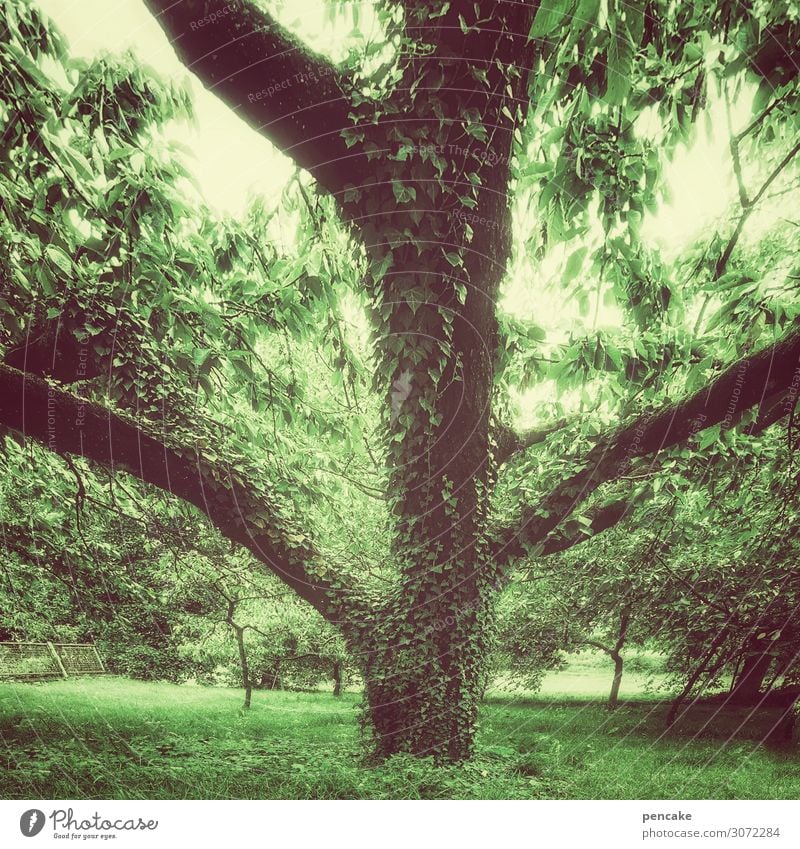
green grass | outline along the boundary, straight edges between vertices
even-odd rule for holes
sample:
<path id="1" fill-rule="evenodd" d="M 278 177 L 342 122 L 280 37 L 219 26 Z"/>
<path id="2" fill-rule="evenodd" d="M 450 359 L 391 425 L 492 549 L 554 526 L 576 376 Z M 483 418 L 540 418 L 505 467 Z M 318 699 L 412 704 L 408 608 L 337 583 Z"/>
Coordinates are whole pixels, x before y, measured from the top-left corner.
<path id="1" fill-rule="evenodd" d="M 613 664 L 604 653 L 593 650 L 587 650 L 570 655 L 567 668 L 546 675 L 537 695 L 544 698 L 552 697 L 567 698 L 571 697 L 597 699 L 606 698 L 610 688 L 613 674 Z M 663 685 L 666 677 L 662 671 L 663 660 L 651 652 L 643 652 L 634 659 L 626 661 L 627 667 L 623 676 L 620 691 L 620 699 L 640 699 L 658 686 Z"/>
<path id="2" fill-rule="evenodd" d="M 240 691 L 142 682 L 111 678 L 0 685 L 0 796 L 4 798 L 763 798 L 797 799 L 800 793 L 797 753 L 776 753 L 758 745 L 774 715 L 748 722 L 731 737 L 747 712 L 729 711 L 709 725 L 713 707 L 698 708 L 668 736 L 663 736 L 664 703 L 642 699 L 627 702 L 612 715 L 604 711 L 599 691 L 578 693 L 576 683 L 568 679 L 560 696 L 553 685 L 537 699 L 493 695 L 482 708 L 478 755 L 471 764 L 438 769 L 429 762 L 399 756 L 378 767 L 364 764 L 358 731 L 358 695 L 349 693 L 337 700 L 327 693 L 255 692 L 252 711 L 242 712 Z M 603 680 L 602 691 L 609 681 L 598 671 L 596 680 L 586 677 L 584 690 Z"/>

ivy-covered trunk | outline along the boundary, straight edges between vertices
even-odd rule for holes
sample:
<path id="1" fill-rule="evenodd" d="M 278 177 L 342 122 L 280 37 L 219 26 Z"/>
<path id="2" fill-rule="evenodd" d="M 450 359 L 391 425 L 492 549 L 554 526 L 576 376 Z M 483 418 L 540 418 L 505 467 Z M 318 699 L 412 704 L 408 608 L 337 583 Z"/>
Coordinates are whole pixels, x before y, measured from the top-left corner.
<path id="1" fill-rule="evenodd" d="M 394 528 L 393 550 L 401 573 L 394 596 L 371 617 L 370 633 L 366 637 L 364 670 L 370 718 L 380 755 L 405 752 L 457 762 L 471 753 L 491 629 L 493 598 L 499 578 L 489 553 L 488 515 L 495 475 L 492 410 L 500 356 L 496 305 L 510 252 L 511 225 L 509 188 L 515 131 L 527 85 L 527 68 L 520 67 L 533 8 L 484 2 L 469 10 L 469 16 L 482 14 L 493 25 L 467 27 L 459 6 L 445 3 L 429 36 L 437 41 L 437 54 L 409 60 L 391 106 L 393 112 L 416 116 L 389 132 L 389 140 L 374 135 L 369 103 L 353 131 L 352 140 L 365 145 L 375 174 L 372 185 L 345 198 L 346 213 L 356 223 L 371 262 L 367 278 L 381 359 L 378 377 L 386 392 L 386 430 Z M 426 26 L 430 5 L 411 3 L 405 8 L 411 25 Z"/>
<path id="2" fill-rule="evenodd" d="M 492 587 L 481 580 L 467 580 L 457 588 L 437 594 L 424 591 L 415 605 L 400 607 L 386 617 L 384 635 L 367 655 L 365 670 L 367 707 L 377 754 L 382 757 L 404 752 L 419 756 L 432 756 L 439 762 L 457 762 L 468 758 L 472 753 L 479 703 L 484 687 L 485 662 L 492 630 Z"/>
<path id="3" fill-rule="evenodd" d="M 488 508 L 495 476 L 490 443 L 490 411 L 493 388 L 493 351 L 486 341 L 494 338 L 495 314 L 477 287 L 467 293 L 462 307 L 454 290 L 462 284 L 428 256 L 435 274 L 426 286 L 428 302 L 417 306 L 415 322 L 404 335 L 398 365 L 394 365 L 391 415 L 394 530 L 394 552 L 401 570 L 396 594 L 372 616 L 365 673 L 370 714 L 379 753 L 385 756 L 400 752 L 434 756 L 438 761 L 460 761 L 471 754 L 485 660 L 491 635 L 492 603 L 498 576 L 489 555 Z M 392 319 L 402 319 L 403 312 L 395 309 Z M 485 285 L 497 284 L 487 276 Z"/>

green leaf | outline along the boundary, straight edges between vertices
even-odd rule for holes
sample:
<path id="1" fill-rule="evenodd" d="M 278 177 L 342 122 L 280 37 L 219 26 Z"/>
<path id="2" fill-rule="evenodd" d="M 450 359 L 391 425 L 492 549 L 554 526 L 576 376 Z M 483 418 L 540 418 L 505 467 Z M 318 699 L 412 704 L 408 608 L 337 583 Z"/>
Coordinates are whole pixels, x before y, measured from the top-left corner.
<path id="1" fill-rule="evenodd" d="M 553 33 L 566 16 L 572 7 L 572 0 L 543 0 L 537 11 L 530 30 L 529 37 L 533 39 L 546 37 Z"/>
<path id="2" fill-rule="evenodd" d="M 485 126 L 480 123 L 466 123 L 465 130 L 467 134 L 483 142 L 488 141 L 488 133 Z"/>
<path id="3" fill-rule="evenodd" d="M 720 436 L 720 425 L 718 424 L 704 430 L 699 434 L 698 441 L 698 446 L 700 450 L 704 450 L 714 443 L 717 442 Z"/>
<path id="4" fill-rule="evenodd" d="M 630 89 L 631 81 L 631 69 L 634 51 L 629 34 L 625 26 L 618 22 L 617 28 L 610 33 L 610 39 L 607 51 L 607 87 L 604 101 L 610 105 L 621 105 L 625 100 Z"/>
<path id="5" fill-rule="evenodd" d="M 569 257 L 566 264 L 562 282 L 565 285 L 571 282 L 577 275 L 583 266 L 584 260 L 588 251 L 588 247 L 584 246 L 574 251 Z"/>
<path id="6" fill-rule="evenodd" d="M 406 203 L 416 200 L 416 190 L 414 187 L 408 186 L 399 181 L 392 181 L 392 187 L 395 198 L 398 203 Z"/>
<path id="7" fill-rule="evenodd" d="M 48 245 L 45 250 L 48 259 L 52 262 L 64 273 L 70 275 L 73 273 L 73 265 L 72 261 L 65 251 L 58 247 L 53 245 Z"/>

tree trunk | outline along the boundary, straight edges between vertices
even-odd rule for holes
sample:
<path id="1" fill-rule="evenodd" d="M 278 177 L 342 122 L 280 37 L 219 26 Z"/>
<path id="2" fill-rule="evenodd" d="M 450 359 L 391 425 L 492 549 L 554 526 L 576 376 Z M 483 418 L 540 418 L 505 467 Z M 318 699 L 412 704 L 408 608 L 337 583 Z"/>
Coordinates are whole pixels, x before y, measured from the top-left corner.
<path id="1" fill-rule="evenodd" d="M 618 705 L 618 698 L 623 672 L 623 658 L 617 651 L 611 655 L 614 665 L 614 675 L 607 705 L 609 711 L 615 710 Z"/>
<path id="2" fill-rule="evenodd" d="M 334 683 L 333 694 L 334 697 L 340 697 L 342 692 L 342 686 L 341 661 L 335 661 L 333 665 L 333 679 Z"/>
<path id="3" fill-rule="evenodd" d="M 366 694 L 376 753 L 381 759 L 399 753 L 433 757 L 437 763 L 462 761 L 471 757 L 480 699 L 484 685 L 485 665 L 492 625 L 493 587 L 475 581 L 463 583 L 460 592 L 450 591 L 432 603 L 415 605 L 402 616 L 398 611 L 388 620 L 394 623 L 388 646 L 376 642 L 368 655 L 364 670 Z"/>
<path id="4" fill-rule="evenodd" d="M 491 634 L 499 568 L 490 553 L 489 506 L 497 474 L 492 412 L 500 353 L 496 304 L 511 249 L 512 222 L 509 195 L 517 104 L 526 97 L 528 69 L 518 61 L 525 54 L 534 5 L 487 2 L 444 4 L 433 28 L 426 24 L 426 37 L 435 42 L 435 54 L 409 58 L 397 90 L 398 113 L 415 115 L 398 139 L 386 143 L 376 136 L 369 120 L 359 124 L 368 142 L 391 154 L 373 159 L 374 183 L 366 188 L 367 205 L 360 201 L 345 213 L 359 224 L 370 260 L 369 287 L 380 355 L 378 375 L 384 386 L 394 533 L 393 550 L 401 577 L 395 594 L 372 616 L 355 648 L 362 660 L 369 715 L 379 756 L 401 753 L 433 757 L 438 762 L 457 762 L 470 757 Z M 427 22 L 428 6 L 412 3 L 407 7 L 412 25 Z"/>
<path id="5" fill-rule="evenodd" d="M 614 675 L 607 705 L 609 711 L 615 710 L 618 704 L 619 691 L 622 678 L 624 661 L 621 652 L 626 640 L 631 618 L 631 604 L 626 604 L 621 610 L 618 632 L 616 641 L 613 647 L 608 652 L 614 664 Z"/>
<path id="6" fill-rule="evenodd" d="M 745 657 L 738 675 L 736 677 L 728 701 L 743 704 L 750 704 L 757 700 L 773 659 L 772 655 L 769 651 L 763 650 L 754 652 L 751 650 Z"/>
<path id="7" fill-rule="evenodd" d="M 277 660 L 271 668 L 262 673 L 260 681 L 260 688 L 270 690 L 283 690 L 283 685 L 280 670 L 281 663 Z"/>
<path id="8" fill-rule="evenodd" d="M 406 753 L 421 757 L 432 756 L 437 763 L 464 761 L 471 756 L 477 720 L 480 687 L 477 670 L 462 657 L 458 662 L 452 657 L 446 665 L 441 657 L 429 657 L 423 664 L 420 675 L 415 673 L 414 652 L 410 651 L 397 658 L 399 668 L 384 667 L 382 676 L 376 669 L 366 683 L 371 722 L 376 754 L 382 759 L 398 753 Z"/>
<path id="9" fill-rule="evenodd" d="M 245 699 L 243 707 L 248 710 L 251 705 L 252 685 L 246 653 L 244 638 L 244 628 L 233 625 L 235 633 L 239 656 L 242 679 L 242 683 L 245 690 Z"/>

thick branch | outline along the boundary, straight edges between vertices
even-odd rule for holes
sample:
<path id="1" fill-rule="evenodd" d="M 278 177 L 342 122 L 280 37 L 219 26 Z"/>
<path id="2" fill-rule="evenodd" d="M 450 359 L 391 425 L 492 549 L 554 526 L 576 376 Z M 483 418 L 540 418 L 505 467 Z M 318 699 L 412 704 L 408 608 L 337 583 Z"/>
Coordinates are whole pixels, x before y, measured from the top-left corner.
<path id="1" fill-rule="evenodd" d="M 144 0 L 169 39 L 180 60 L 213 93 L 219 97 L 244 120 L 315 177 L 324 189 L 336 193 L 349 183 L 361 185 L 367 172 L 362 154 L 348 149 L 339 133 L 352 123 L 347 116 L 351 106 L 344 94 L 348 80 L 338 69 L 322 57 L 311 52 L 254 3 L 246 1 L 215 5 L 202 0 Z"/>
<path id="2" fill-rule="evenodd" d="M 778 393 L 764 400 L 759 409 L 757 417 L 745 431 L 749 436 L 757 436 L 772 425 L 791 414 L 797 403 L 800 392 L 800 372 L 787 390 Z"/>
<path id="3" fill-rule="evenodd" d="M 524 508 L 518 524 L 498 533 L 495 544 L 495 555 L 501 563 L 528 554 L 530 547 L 541 542 L 581 503 L 602 484 L 619 479 L 625 474 L 633 460 L 656 453 L 688 440 L 699 431 L 718 424 L 728 427 L 746 410 L 796 386 L 800 372 L 800 330 L 795 329 L 780 341 L 731 365 L 707 386 L 677 404 L 666 406 L 657 412 L 644 414 L 598 443 L 579 465 L 579 470 L 560 482 L 537 506 Z"/>
<path id="4" fill-rule="evenodd" d="M 262 491 L 257 494 L 232 470 L 210 462 L 193 446 L 173 447 L 145 432 L 137 423 L 115 412 L 50 385 L 40 378 L 0 364 L 0 424 L 38 441 L 58 454 L 82 456 L 115 471 L 125 471 L 192 504 L 205 514 L 223 535 L 247 548 L 274 573 L 329 620 L 335 621 L 339 613 L 339 606 L 330 586 L 310 571 L 320 559 L 307 539 L 282 516 L 279 508 Z"/>
<path id="5" fill-rule="evenodd" d="M 529 448 L 542 443 L 551 435 L 567 426 L 567 421 L 563 418 L 548 428 L 529 430 L 519 434 L 509 427 L 502 427 L 497 430 L 495 436 L 497 443 L 497 447 L 495 455 L 498 465 L 502 465 L 517 453 L 521 453 Z"/>
<path id="6" fill-rule="evenodd" d="M 623 499 L 603 506 L 592 511 L 590 515 L 590 526 L 578 533 L 569 535 L 557 533 L 551 534 L 544 542 L 541 552 L 544 556 L 562 552 L 607 530 L 619 523 L 633 508 L 633 504 Z"/>
<path id="7" fill-rule="evenodd" d="M 63 330 L 58 321 L 54 320 L 37 328 L 27 336 L 24 344 L 6 350 L 2 358 L 5 363 L 15 369 L 53 378 L 64 384 L 71 384 L 81 381 L 92 379 L 102 374 L 107 366 L 102 359 L 94 355 L 89 358 L 85 347 L 80 345 L 72 334 Z"/>
<path id="8" fill-rule="evenodd" d="M 542 545 L 541 552 L 543 556 L 562 552 L 595 536 L 613 527 L 625 518 L 636 506 L 631 502 L 621 499 L 590 511 L 590 525 L 579 532 L 568 535 L 557 531 L 548 536 Z M 748 436 L 756 436 L 790 414 L 794 408 L 800 395 L 800 370 L 789 389 L 777 393 L 763 400 L 759 406 L 757 417 L 744 431 Z M 742 416 L 736 416 L 737 421 Z"/>

